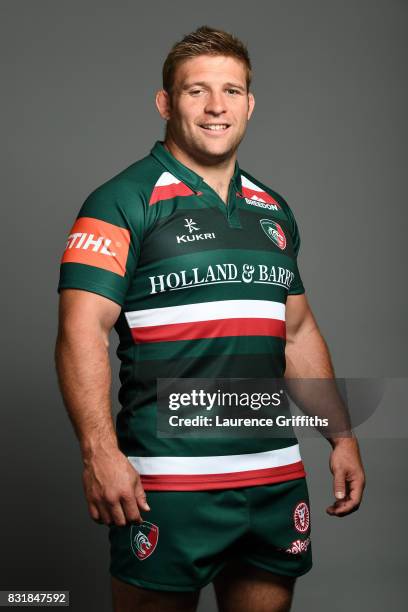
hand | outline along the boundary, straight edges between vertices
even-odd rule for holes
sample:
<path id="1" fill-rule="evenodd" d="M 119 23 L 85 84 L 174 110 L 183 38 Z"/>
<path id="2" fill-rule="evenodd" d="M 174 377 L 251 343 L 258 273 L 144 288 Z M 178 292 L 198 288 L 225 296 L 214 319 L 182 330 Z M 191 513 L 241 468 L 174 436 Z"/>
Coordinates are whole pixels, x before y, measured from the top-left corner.
<path id="1" fill-rule="evenodd" d="M 327 513 L 333 516 L 345 516 L 357 510 L 361 502 L 363 492 L 365 485 L 365 476 L 358 445 L 355 437 L 338 439 L 335 443 L 330 458 L 330 469 L 333 475 L 333 488 L 336 501 L 326 509 Z"/>
<path id="2" fill-rule="evenodd" d="M 136 522 L 143 522 L 140 511 L 149 511 L 150 507 L 147 503 L 145 493 L 142 486 L 139 473 L 132 466 L 126 456 L 117 449 L 117 447 L 109 450 L 101 449 L 93 453 L 92 457 L 84 460 L 83 483 L 89 511 L 92 519 L 106 525 L 124 526 L 129 523 Z"/>

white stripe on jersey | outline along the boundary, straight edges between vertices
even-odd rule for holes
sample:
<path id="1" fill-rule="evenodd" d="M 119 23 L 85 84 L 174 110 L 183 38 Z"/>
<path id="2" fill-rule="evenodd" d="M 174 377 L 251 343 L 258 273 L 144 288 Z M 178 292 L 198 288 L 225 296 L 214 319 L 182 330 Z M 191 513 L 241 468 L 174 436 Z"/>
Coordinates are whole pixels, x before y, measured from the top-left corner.
<path id="1" fill-rule="evenodd" d="M 266 300 L 225 300 L 221 301 L 207 302 L 143 310 L 126 312 L 125 315 L 130 328 L 193 322 L 226 319 L 246 318 L 257 319 L 264 318 L 285 321 L 285 304 Z"/>
<path id="2" fill-rule="evenodd" d="M 154 457 L 137 457 L 129 456 L 128 459 L 135 469 L 142 475 L 197 475 L 230 473 L 279 467 L 295 463 L 301 460 L 299 445 L 297 444 L 288 447 L 270 451 L 236 455 L 216 456 Z"/>

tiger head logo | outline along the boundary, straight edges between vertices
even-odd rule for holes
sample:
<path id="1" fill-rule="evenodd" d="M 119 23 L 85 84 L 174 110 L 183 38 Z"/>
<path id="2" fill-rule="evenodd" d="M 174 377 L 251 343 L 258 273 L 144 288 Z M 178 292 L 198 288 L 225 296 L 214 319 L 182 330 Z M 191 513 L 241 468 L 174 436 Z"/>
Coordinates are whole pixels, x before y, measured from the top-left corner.
<path id="1" fill-rule="evenodd" d="M 130 532 L 131 548 L 133 552 L 139 560 L 145 560 L 153 553 L 157 545 L 159 530 L 158 526 L 146 521 L 139 525 L 132 525 Z"/>

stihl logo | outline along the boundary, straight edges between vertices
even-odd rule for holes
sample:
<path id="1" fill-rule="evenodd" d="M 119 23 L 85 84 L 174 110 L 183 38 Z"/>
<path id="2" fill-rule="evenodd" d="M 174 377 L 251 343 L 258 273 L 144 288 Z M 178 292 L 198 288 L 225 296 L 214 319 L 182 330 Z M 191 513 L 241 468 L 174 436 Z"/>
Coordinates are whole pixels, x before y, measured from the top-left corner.
<path id="1" fill-rule="evenodd" d="M 61 263 L 78 263 L 105 269 L 121 276 L 125 276 L 127 259 L 129 250 L 130 238 L 129 230 L 98 219 L 87 217 L 80 217 L 76 221 L 69 235 L 63 257 Z"/>
<path id="2" fill-rule="evenodd" d="M 115 253 L 110 251 L 109 248 L 112 241 L 102 236 L 95 238 L 93 234 L 82 233 L 76 232 L 78 233 L 71 234 L 68 238 L 66 249 L 70 249 L 74 248 L 86 250 L 90 248 L 94 252 L 98 252 L 105 255 L 110 256 L 116 256 Z"/>

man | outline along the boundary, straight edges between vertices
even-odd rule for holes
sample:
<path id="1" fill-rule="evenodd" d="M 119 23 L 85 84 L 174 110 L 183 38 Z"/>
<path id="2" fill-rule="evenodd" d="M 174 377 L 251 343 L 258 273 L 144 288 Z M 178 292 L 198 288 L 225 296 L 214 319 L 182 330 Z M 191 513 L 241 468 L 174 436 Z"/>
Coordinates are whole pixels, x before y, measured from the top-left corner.
<path id="1" fill-rule="evenodd" d="M 311 568 L 310 518 L 305 474 L 296 438 L 187 439 L 159 437 L 156 432 L 156 382 L 158 378 L 206 378 L 251 377 L 330 378 L 334 375 L 328 351 L 308 304 L 297 265 L 300 240 L 295 219 L 285 199 L 240 168 L 235 157 L 256 103 L 250 90 L 251 66 L 246 46 L 227 32 L 201 27 L 173 47 L 163 66 L 163 88 L 156 95 L 156 106 L 166 125 L 165 142 L 157 142 L 149 154 L 97 189 L 86 200 L 71 231 L 62 260 L 60 285 L 60 324 L 56 354 L 61 390 L 81 446 L 84 464 L 83 481 L 90 514 L 94 520 L 110 526 L 112 590 L 115 611 L 194 611 L 201 587 L 213 580 L 220 611 L 278 612 L 289 610 L 296 578 Z M 364 474 L 355 437 L 332 437 L 331 465 L 336 500 L 326 511 L 334 516 L 343 516 L 359 508 L 364 484 Z M 122 386 L 119 397 L 122 405 L 115 432 L 111 415 L 108 340 L 112 326 L 119 332 Z"/>

